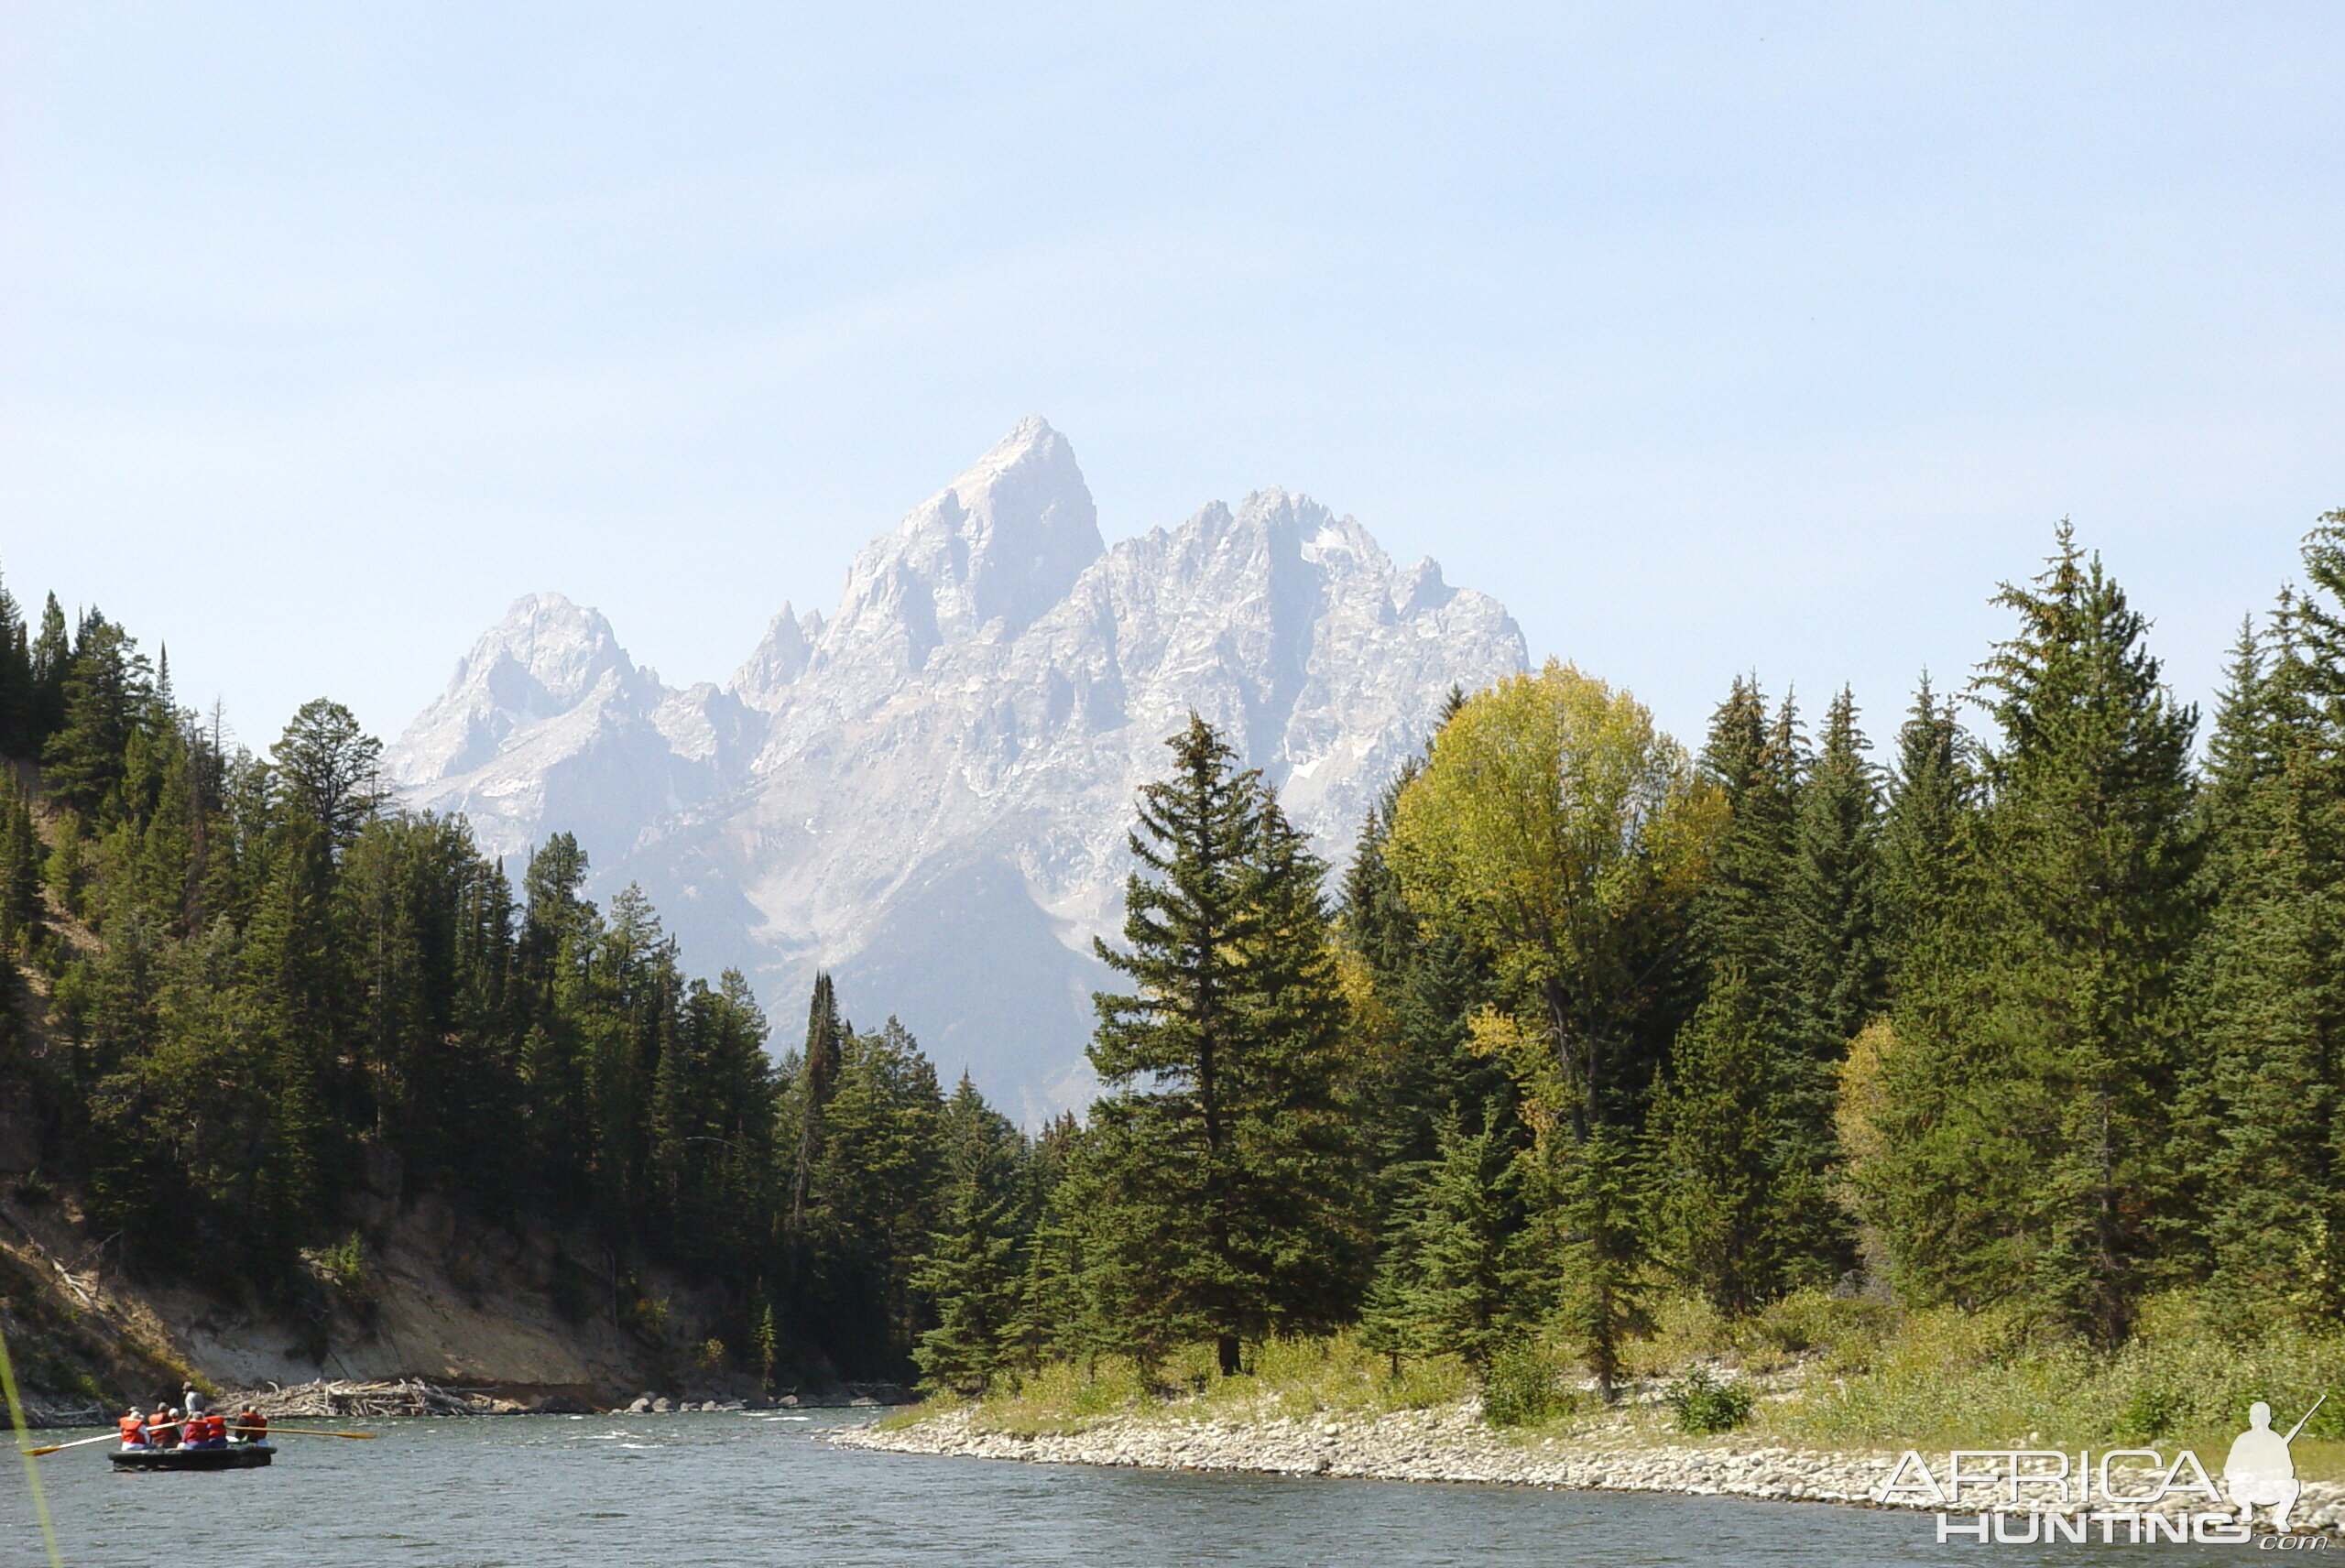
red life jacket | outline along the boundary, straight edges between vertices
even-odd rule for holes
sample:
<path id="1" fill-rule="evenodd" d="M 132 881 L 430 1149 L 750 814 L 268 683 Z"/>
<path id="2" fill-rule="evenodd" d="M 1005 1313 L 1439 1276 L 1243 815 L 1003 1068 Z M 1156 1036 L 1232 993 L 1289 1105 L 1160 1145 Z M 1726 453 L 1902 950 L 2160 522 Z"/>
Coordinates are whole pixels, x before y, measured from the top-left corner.
<path id="1" fill-rule="evenodd" d="M 265 1438 L 267 1431 L 267 1419 L 257 1411 L 248 1410 L 241 1413 L 236 1423 L 239 1430 L 239 1434 L 250 1441 L 258 1441 Z"/>
<path id="2" fill-rule="evenodd" d="M 213 1442 L 224 1441 L 226 1434 L 226 1422 L 224 1418 L 216 1411 L 211 1411 L 200 1418 L 202 1430 L 200 1434 L 203 1440 Z"/>
<path id="3" fill-rule="evenodd" d="M 176 1446 L 180 1439 L 180 1433 L 167 1413 L 158 1411 L 156 1417 L 150 1419 L 149 1430 L 149 1441 L 157 1446 L 166 1447 Z"/>
<path id="4" fill-rule="evenodd" d="M 145 1441 L 145 1428 L 143 1419 L 134 1415 L 126 1415 L 116 1420 L 122 1442 L 126 1444 L 136 1444 Z"/>

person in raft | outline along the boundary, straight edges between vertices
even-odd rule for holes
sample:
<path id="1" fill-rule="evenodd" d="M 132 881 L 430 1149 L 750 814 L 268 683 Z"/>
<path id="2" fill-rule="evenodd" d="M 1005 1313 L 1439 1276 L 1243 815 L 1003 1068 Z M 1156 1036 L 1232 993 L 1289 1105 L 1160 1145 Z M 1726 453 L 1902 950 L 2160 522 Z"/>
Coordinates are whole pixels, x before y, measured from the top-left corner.
<path id="1" fill-rule="evenodd" d="M 125 1450 L 147 1450 L 150 1446 L 147 1441 L 145 1421 L 136 1408 L 132 1406 L 117 1421 L 122 1448 Z"/>
<path id="2" fill-rule="evenodd" d="M 227 1421 L 217 1411 L 208 1410 L 190 1418 L 192 1446 L 207 1449 L 224 1448 L 227 1444 Z"/>
<path id="3" fill-rule="evenodd" d="M 248 1399 L 237 1413 L 230 1429 L 230 1438 L 234 1441 L 252 1443 L 265 1442 L 267 1434 L 267 1421 Z"/>
<path id="4" fill-rule="evenodd" d="M 179 1446 L 180 1436 L 178 1411 L 159 1403 L 147 1423 L 149 1444 L 156 1449 L 170 1449 Z"/>

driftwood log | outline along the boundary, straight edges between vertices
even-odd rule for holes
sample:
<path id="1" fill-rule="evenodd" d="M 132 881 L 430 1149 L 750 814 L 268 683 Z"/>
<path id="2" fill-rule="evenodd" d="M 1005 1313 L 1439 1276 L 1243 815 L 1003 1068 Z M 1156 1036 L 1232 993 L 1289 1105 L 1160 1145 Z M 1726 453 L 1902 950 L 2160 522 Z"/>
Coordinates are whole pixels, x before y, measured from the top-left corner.
<path id="1" fill-rule="evenodd" d="M 466 1416 L 499 1413 L 519 1409 L 513 1401 L 493 1399 L 482 1391 L 446 1388 L 414 1379 L 393 1381 L 321 1380 L 285 1388 L 273 1383 L 260 1388 L 230 1390 L 223 1396 L 223 1405 L 232 1409 L 249 1399 L 256 1410 L 272 1420 L 296 1418 L 422 1416 Z"/>

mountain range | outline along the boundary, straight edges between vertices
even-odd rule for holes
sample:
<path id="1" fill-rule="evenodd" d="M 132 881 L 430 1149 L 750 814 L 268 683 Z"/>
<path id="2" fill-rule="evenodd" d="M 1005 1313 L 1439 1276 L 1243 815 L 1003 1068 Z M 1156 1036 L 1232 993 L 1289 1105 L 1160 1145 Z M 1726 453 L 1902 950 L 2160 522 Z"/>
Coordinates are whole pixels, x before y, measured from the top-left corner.
<path id="1" fill-rule="evenodd" d="M 602 614 L 551 593 L 526 596 L 461 659 L 448 686 L 386 753 L 388 774 L 410 807 L 466 813 L 485 848 L 517 861 L 551 832 L 572 831 L 590 855 L 598 893 L 638 882 L 652 897 L 693 970 L 743 969 L 774 1014 L 776 1045 L 792 1044 L 807 981 L 826 967 L 859 1025 L 898 1015 L 949 1075 L 965 1067 L 990 1099 L 1030 1122 L 1088 1098 L 1089 993 L 1111 979 L 1089 944 L 1118 931 L 1135 789 L 1166 769 L 1165 741 L 1195 712 L 1227 734 L 1332 864 L 1341 864 L 1374 797 L 1429 734 L 1453 685 L 1470 691 L 1525 666 L 1522 633 L 1498 600 L 1445 583 L 1432 560 L 1397 568 L 1358 522 L 1276 487 L 1107 546 L 1069 442 L 1039 418 L 1028 418 L 961 475 L 859 550 L 832 615 L 783 607 L 729 681 L 673 689 L 631 659 Z"/>

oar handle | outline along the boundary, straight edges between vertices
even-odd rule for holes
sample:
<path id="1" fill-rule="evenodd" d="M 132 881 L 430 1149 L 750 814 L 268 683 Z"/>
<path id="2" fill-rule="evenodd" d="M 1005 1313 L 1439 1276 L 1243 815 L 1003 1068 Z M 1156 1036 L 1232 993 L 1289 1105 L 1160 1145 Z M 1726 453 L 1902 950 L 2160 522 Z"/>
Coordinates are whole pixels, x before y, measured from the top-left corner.
<path id="1" fill-rule="evenodd" d="M 2284 1440 L 2284 1443 L 2292 1443 L 2294 1439 L 2326 1399 L 2327 1394 L 2325 1390 L 2292 1428 Z"/>

